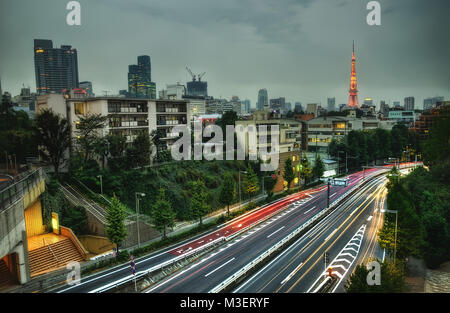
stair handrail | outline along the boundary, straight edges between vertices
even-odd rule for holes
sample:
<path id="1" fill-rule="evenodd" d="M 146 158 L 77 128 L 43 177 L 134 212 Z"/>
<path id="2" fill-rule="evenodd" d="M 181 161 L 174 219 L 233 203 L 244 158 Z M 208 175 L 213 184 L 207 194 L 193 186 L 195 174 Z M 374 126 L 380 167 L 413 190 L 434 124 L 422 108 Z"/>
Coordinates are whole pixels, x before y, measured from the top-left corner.
<path id="1" fill-rule="evenodd" d="M 45 245 L 46 245 L 53 256 L 56 260 L 57 264 L 57 266 L 59 266 L 59 262 L 58 258 L 57 258 L 49 244 L 46 243 L 45 237 L 43 237 L 44 246 Z"/>

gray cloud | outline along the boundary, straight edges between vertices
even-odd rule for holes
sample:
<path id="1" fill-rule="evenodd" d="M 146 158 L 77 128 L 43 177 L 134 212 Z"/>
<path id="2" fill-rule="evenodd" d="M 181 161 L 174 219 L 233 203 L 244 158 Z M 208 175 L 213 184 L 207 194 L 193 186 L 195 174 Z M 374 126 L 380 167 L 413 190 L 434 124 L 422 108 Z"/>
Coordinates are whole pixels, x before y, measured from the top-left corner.
<path id="1" fill-rule="evenodd" d="M 255 104 L 258 88 L 267 88 L 271 98 L 285 96 L 291 102 L 299 100 L 303 102 L 317 101 L 325 103 L 328 96 L 335 96 L 338 103 L 346 103 L 350 68 L 351 42 L 355 40 L 360 101 L 367 96 L 375 100 L 400 101 L 407 96 L 415 96 L 420 107 L 423 98 L 439 94 L 448 98 L 450 94 L 448 25 L 446 21 L 450 6 L 448 0 L 381 0 L 382 26 L 367 26 L 366 20 L 368 0 L 281 0 L 277 1 L 261 0 L 177 0 L 150 1 L 146 0 L 80 0 L 82 8 L 82 26 L 65 26 L 65 6 L 68 1 L 56 0 L 27 1 L 23 0 L 9 0 L 0 2 L 0 72 L 3 88 L 17 95 L 23 83 L 35 88 L 32 40 L 38 38 L 52 39 L 56 45 L 70 44 L 78 49 L 80 80 L 92 80 L 96 94 L 102 94 L 102 90 L 116 91 L 126 88 L 127 66 L 136 62 L 137 55 L 147 54 L 152 57 L 153 78 L 160 89 L 171 83 L 190 80 L 184 66 L 189 65 L 195 72 L 205 72 L 210 94 L 214 96 L 248 98 Z"/>

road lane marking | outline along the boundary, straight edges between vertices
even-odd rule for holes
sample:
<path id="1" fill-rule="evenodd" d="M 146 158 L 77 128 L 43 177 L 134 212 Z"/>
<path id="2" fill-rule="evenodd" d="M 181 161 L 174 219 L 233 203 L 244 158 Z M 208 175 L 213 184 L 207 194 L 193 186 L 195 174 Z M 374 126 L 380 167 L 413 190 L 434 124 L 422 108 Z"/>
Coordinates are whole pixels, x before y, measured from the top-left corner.
<path id="1" fill-rule="evenodd" d="M 267 238 L 271 237 L 271 236 L 279 231 L 285 227 L 286 226 L 283 226 L 277 230 L 269 235 L 268 234 Z"/>
<path id="2" fill-rule="evenodd" d="M 315 206 L 305 212 L 303 213 L 305 214 L 314 209 L 315 208 L 317 207 Z"/>
<path id="3" fill-rule="evenodd" d="M 326 237 L 324 241 L 326 241 L 334 235 L 334 234 L 338 229 L 337 227 L 333 232 Z"/>
<path id="4" fill-rule="evenodd" d="M 337 194 L 335 193 L 330 196 L 331 197 L 332 197 Z"/>
<path id="5" fill-rule="evenodd" d="M 369 221 L 374 217 L 372 216 L 368 216 L 370 217 L 366 220 Z"/>
<path id="6" fill-rule="evenodd" d="M 285 282 L 286 282 L 296 273 L 298 269 L 302 266 L 303 262 L 302 262 L 287 276 L 286 277 L 281 283 L 282 286 Z"/>
<path id="7" fill-rule="evenodd" d="M 233 257 L 233 258 L 223 264 L 207 274 L 204 276 L 206 277 L 213 273 L 221 268 L 235 259 L 235 257 Z"/>

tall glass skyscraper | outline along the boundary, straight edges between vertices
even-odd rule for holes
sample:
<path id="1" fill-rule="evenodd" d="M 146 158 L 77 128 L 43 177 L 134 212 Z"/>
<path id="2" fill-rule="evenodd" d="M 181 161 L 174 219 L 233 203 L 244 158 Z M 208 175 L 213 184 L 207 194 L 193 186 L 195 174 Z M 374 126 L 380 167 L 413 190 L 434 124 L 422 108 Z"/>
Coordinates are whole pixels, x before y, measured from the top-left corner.
<path id="1" fill-rule="evenodd" d="M 137 57 L 138 65 L 129 65 L 128 78 L 128 96 L 132 98 L 156 99 L 156 84 L 151 81 L 151 63 L 150 56 L 145 55 Z"/>
<path id="2" fill-rule="evenodd" d="M 37 94 L 46 94 L 52 92 L 60 93 L 65 89 L 70 90 L 70 89 L 79 87 L 77 55 L 77 50 L 68 45 L 62 45 L 61 48 L 53 48 L 52 40 L 34 39 L 34 56 L 36 83 Z"/>
<path id="3" fill-rule="evenodd" d="M 258 93 L 257 109 L 259 110 L 263 110 L 269 106 L 268 95 L 267 90 L 265 89 L 260 89 Z"/>

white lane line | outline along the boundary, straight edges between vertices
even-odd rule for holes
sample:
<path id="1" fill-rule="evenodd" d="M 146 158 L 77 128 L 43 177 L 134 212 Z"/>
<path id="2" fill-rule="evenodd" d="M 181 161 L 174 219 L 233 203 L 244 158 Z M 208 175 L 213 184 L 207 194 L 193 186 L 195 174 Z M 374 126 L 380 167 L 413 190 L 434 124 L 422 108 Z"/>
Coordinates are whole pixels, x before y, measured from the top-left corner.
<path id="1" fill-rule="evenodd" d="M 327 241 L 332 235 L 333 237 L 333 235 L 338 229 L 337 227 L 331 234 L 326 237 L 324 241 Z"/>
<path id="2" fill-rule="evenodd" d="M 305 214 L 314 209 L 315 208 L 317 207 L 315 206 L 305 212 L 303 213 Z"/>
<path id="3" fill-rule="evenodd" d="M 267 238 L 271 237 L 271 236 L 279 231 L 285 227 L 286 226 L 283 226 L 271 234 L 267 236 Z"/>
<path id="4" fill-rule="evenodd" d="M 368 216 L 370 217 L 366 220 L 369 221 L 374 217 L 372 216 Z"/>
<path id="5" fill-rule="evenodd" d="M 332 197 L 337 194 L 335 193 L 330 196 L 331 197 Z"/>
<path id="6" fill-rule="evenodd" d="M 303 262 L 301 263 L 287 276 L 286 277 L 281 283 L 281 285 L 282 285 L 290 279 L 302 265 L 303 263 Z"/>
<path id="7" fill-rule="evenodd" d="M 206 277 L 213 273 L 221 268 L 235 259 L 235 257 L 234 257 L 228 261 L 215 269 L 204 276 Z"/>

